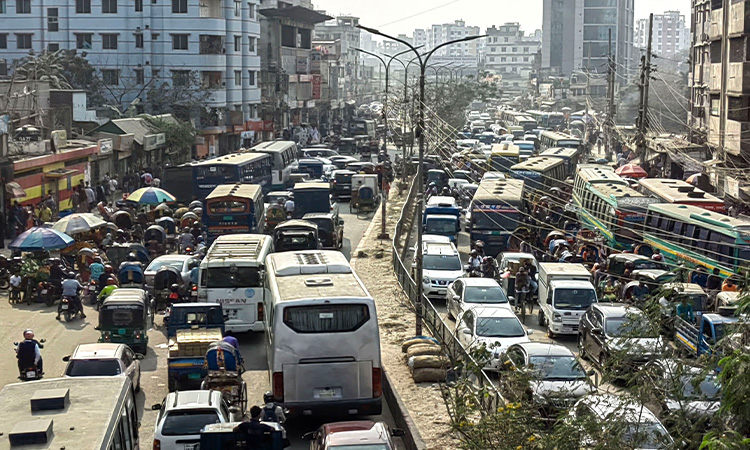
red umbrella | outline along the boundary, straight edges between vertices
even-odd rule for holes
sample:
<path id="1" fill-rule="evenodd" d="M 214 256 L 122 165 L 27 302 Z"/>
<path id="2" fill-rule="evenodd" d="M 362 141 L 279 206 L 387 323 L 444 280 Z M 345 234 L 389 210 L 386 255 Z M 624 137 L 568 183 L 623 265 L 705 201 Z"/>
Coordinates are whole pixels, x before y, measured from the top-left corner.
<path id="1" fill-rule="evenodd" d="M 636 178 L 643 178 L 648 176 L 647 172 L 642 168 L 640 166 L 632 164 L 626 164 L 616 170 L 615 173 L 621 176 Z"/>

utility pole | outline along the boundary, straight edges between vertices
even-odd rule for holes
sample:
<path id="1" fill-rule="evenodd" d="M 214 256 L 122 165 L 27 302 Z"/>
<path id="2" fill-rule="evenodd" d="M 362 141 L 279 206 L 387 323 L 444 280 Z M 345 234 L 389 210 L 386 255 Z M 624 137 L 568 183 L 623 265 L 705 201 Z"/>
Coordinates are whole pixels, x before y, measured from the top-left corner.
<path id="1" fill-rule="evenodd" d="M 616 71 L 615 60 L 612 49 L 612 28 L 609 29 L 608 44 L 608 78 L 607 76 L 608 96 L 607 121 L 605 125 L 605 155 L 607 159 L 611 158 L 613 154 L 614 145 L 613 141 L 615 125 L 615 97 L 614 93 L 615 89 L 615 83 Z"/>
<path id="2" fill-rule="evenodd" d="M 637 144 L 636 155 L 641 159 L 641 163 L 644 163 L 646 148 L 646 129 L 648 125 L 648 103 L 651 68 L 652 41 L 653 25 L 653 12 L 649 17 L 649 26 L 648 41 L 646 53 L 641 59 L 640 102 L 639 106 Z"/>

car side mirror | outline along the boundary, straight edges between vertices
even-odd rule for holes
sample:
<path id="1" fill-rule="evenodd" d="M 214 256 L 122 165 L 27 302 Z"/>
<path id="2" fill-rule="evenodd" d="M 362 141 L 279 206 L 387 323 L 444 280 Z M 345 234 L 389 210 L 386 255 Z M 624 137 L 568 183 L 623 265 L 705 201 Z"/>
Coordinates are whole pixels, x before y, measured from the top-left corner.
<path id="1" fill-rule="evenodd" d="M 534 331 L 535 330 L 529 329 L 526 330 L 527 335 L 532 335 Z"/>
<path id="2" fill-rule="evenodd" d="M 230 408 L 229 406 L 229 412 L 234 415 L 236 416 L 240 414 L 241 414 L 241 410 L 239 407 L 235 406 L 231 406 Z"/>
<path id="3" fill-rule="evenodd" d="M 470 336 L 471 334 L 471 330 L 465 327 L 461 329 L 461 333 L 465 334 Z"/>
<path id="4" fill-rule="evenodd" d="M 459 301 L 460 300 L 460 296 L 458 295 L 453 295 L 452 299 L 455 301 Z"/>
<path id="5" fill-rule="evenodd" d="M 340 219 L 338 223 L 343 226 L 345 222 L 344 221 L 343 219 Z"/>
<path id="6" fill-rule="evenodd" d="M 395 428 L 391 430 L 391 436 L 396 437 L 400 437 L 405 436 L 405 431 L 401 429 Z"/>
<path id="7" fill-rule="evenodd" d="M 315 436 L 315 432 L 308 432 L 304 434 L 303 434 L 301 438 L 304 440 L 308 441 L 313 440 Z"/>
<path id="8" fill-rule="evenodd" d="M 156 411 L 162 410 L 161 409 L 162 405 L 158 403 L 157 404 L 153 404 L 151 407 L 151 410 Z"/>
<path id="9" fill-rule="evenodd" d="M 71 355 L 67 355 L 62 358 L 62 361 L 66 362 L 70 361 Z"/>
<path id="10" fill-rule="evenodd" d="M 93 328 L 97 331 L 100 331 L 101 329 L 102 328 L 98 325 Z"/>

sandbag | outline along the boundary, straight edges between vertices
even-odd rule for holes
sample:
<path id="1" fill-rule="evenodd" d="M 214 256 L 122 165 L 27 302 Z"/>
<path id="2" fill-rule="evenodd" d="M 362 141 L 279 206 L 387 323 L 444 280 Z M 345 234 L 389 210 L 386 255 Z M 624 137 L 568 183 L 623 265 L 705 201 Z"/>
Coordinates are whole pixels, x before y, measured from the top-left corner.
<path id="1" fill-rule="evenodd" d="M 449 365 L 447 359 L 439 356 L 415 356 L 411 358 L 410 357 L 408 362 L 409 368 L 413 371 L 423 368 L 445 368 Z"/>
<path id="2" fill-rule="evenodd" d="M 402 352 L 406 353 L 409 347 L 416 344 L 438 344 L 437 340 L 433 338 L 426 336 L 418 336 L 409 339 L 403 342 L 402 347 Z"/>
<path id="3" fill-rule="evenodd" d="M 427 355 L 432 356 L 440 356 L 442 353 L 442 349 L 439 345 L 431 344 L 415 344 L 408 348 L 407 353 L 407 358 L 410 358 L 414 356 L 423 356 Z"/>
<path id="4" fill-rule="evenodd" d="M 414 370 L 412 375 L 415 382 L 441 382 L 445 381 L 447 373 L 445 369 L 435 368 L 422 368 Z"/>

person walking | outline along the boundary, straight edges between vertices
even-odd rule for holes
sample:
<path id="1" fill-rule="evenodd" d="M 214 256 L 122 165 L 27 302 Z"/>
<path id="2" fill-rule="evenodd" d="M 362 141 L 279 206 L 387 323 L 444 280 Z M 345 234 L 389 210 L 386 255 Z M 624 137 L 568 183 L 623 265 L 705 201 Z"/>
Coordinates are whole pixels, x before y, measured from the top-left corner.
<path id="1" fill-rule="evenodd" d="M 90 212 L 96 202 L 96 195 L 94 191 L 91 187 L 89 183 L 90 182 L 86 182 L 84 191 L 86 196 L 87 205 L 86 212 Z"/>

